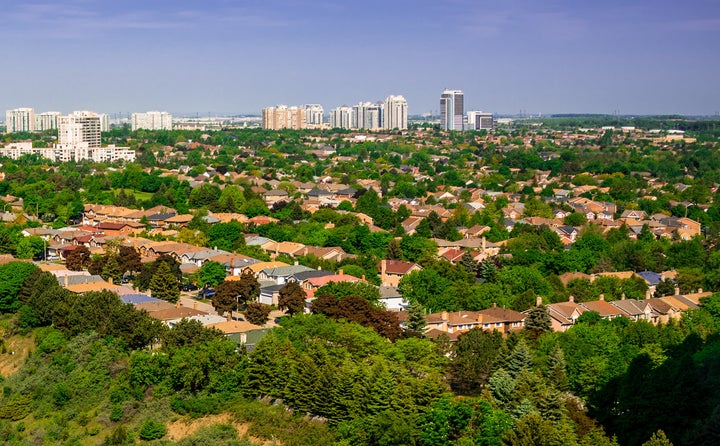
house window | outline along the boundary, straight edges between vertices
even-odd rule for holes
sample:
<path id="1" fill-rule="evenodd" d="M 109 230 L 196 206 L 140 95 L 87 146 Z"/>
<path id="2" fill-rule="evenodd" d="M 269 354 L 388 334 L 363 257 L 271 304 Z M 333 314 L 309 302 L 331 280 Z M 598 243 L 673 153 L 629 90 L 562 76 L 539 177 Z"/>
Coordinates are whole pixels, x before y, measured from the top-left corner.
<path id="1" fill-rule="evenodd" d="M 500 322 L 496 323 L 495 322 L 495 326 L 496 328 L 500 328 L 504 325 Z"/>

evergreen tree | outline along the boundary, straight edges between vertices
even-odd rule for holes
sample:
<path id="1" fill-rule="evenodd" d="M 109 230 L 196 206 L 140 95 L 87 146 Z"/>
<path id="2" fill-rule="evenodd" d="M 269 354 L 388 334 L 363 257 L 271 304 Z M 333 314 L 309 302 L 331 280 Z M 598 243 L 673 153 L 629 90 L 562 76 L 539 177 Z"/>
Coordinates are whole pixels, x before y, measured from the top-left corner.
<path id="1" fill-rule="evenodd" d="M 402 250 L 399 241 L 396 239 L 392 239 L 388 245 L 387 251 L 385 257 L 385 258 L 389 260 L 398 260 L 402 259 Z"/>
<path id="2" fill-rule="evenodd" d="M 425 313 L 422 307 L 419 303 L 412 301 L 408 308 L 408 312 L 407 329 L 417 333 L 422 334 L 427 324 Z"/>
<path id="3" fill-rule="evenodd" d="M 547 310 L 544 306 L 534 306 L 529 312 L 525 322 L 525 329 L 533 339 L 536 339 L 544 333 L 552 331 L 552 322 Z"/>
<path id="4" fill-rule="evenodd" d="M 641 446 L 673 446 L 673 443 L 670 441 L 662 430 L 659 430 L 653 434 L 651 438 Z"/>
<path id="5" fill-rule="evenodd" d="M 478 263 L 474 259 L 472 255 L 469 251 L 465 251 L 462 256 L 458 264 L 462 269 L 469 273 L 473 275 L 473 278 L 477 274 L 478 270 Z"/>
<path id="6" fill-rule="evenodd" d="M 494 261 L 488 258 L 483 260 L 480 264 L 478 268 L 478 277 L 484 281 L 494 283 L 497 277 L 497 267 Z"/>
<path id="7" fill-rule="evenodd" d="M 115 284 L 121 283 L 122 277 L 122 272 L 116 256 L 112 255 L 107 258 L 104 264 L 101 275 L 103 279 L 108 280 L 111 278 Z"/>
<path id="8" fill-rule="evenodd" d="M 4 231 L 0 231 L 0 254 L 15 254 L 15 244 L 12 238 L 8 232 L 3 230 Z"/>
<path id="9" fill-rule="evenodd" d="M 158 267 L 150 282 L 149 287 L 153 297 L 174 303 L 178 301 L 180 294 L 179 286 L 177 278 L 172 273 L 168 263 L 162 262 Z"/>
<path id="10" fill-rule="evenodd" d="M 525 341 L 521 339 L 516 345 L 509 357 L 507 363 L 508 372 L 515 378 L 521 371 L 530 371 L 533 366 L 533 360 L 532 353 Z"/>
<path id="11" fill-rule="evenodd" d="M 560 391 L 566 391 L 568 386 L 568 381 L 566 368 L 566 364 L 563 351 L 559 344 L 556 344 L 548 359 L 548 380 L 554 387 Z"/>

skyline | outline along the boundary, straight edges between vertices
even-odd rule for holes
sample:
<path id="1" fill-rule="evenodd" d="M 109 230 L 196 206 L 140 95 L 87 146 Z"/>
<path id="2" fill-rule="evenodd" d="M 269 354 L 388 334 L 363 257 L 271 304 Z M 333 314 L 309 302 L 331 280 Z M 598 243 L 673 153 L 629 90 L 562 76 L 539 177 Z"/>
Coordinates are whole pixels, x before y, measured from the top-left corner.
<path id="1" fill-rule="evenodd" d="M 720 90 L 712 87 L 720 65 L 716 44 L 720 39 L 720 7 L 711 0 L 671 1 L 610 1 L 585 5 L 566 0 L 540 4 L 526 0 L 491 2 L 482 0 L 410 1 L 368 1 L 358 4 L 280 0 L 235 2 L 229 0 L 187 1 L 141 1 L 63 0 L 54 3 L 28 2 L 5 5 L 0 37 L 6 42 L 5 69 L 0 74 L 2 110 L 29 106 L 38 111 L 92 110 L 108 114 L 160 110 L 176 114 L 259 114 L 263 106 L 321 104 L 327 113 L 333 108 L 400 94 L 408 100 L 409 114 L 438 113 L 440 95 L 445 88 L 465 91 L 465 110 L 480 110 L 503 114 L 571 113 L 715 115 L 720 109 Z"/>

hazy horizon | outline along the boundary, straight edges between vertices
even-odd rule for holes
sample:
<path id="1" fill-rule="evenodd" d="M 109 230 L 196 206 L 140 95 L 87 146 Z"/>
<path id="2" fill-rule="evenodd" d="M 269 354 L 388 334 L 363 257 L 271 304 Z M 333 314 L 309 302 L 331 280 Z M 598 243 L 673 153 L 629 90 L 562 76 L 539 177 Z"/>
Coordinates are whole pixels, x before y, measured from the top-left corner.
<path id="1" fill-rule="evenodd" d="M 5 4 L 0 34 L 6 44 L 0 108 L 33 107 L 37 112 L 87 109 L 110 114 L 159 110 L 182 114 L 258 114 L 264 106 L 320 103 L 326 112 L 338 106 L 380 100 L 395 93 L 406 97 L 410 114 L 436 113 L 443 88 L 464 90 L 466 110 L 482 110 L 504 115 L 528 114 L 715 115 L 720 111 L 720 91 L 715 86 L 720 64 L 717 47 L 720 36 L 720 5 L 711 0 L 578 2 L 569 0 L 539 3 L 528 0 L 367 1 L 359 4 L 339 2 L 274 0 L 235 2 L 228 0 L 167 0 L 145 1 L 60 0 L 54 3 L 31 1 Z"/>

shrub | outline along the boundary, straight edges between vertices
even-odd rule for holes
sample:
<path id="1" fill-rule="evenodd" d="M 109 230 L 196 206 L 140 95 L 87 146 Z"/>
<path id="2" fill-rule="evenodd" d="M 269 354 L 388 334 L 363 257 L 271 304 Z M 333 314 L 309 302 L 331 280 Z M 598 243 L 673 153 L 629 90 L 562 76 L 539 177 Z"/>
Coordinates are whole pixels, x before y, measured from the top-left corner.
<path id="1" fill-rule="evenodd" d="M 163 423 L 157 422 L 149 418 L 143 425 L 139 433 L 139 437 L 144 440 L 153 440 L 161 438 L 167 433 L 167 428 Z"/>
<path id="2" fill-rule="evenodd" d="M 109 417 L 111 421 L 115 422 L 119 421 L 122 417 L 124 413 L 123 408 L 121 405 L 113 405 L 110 412 Z"/>

